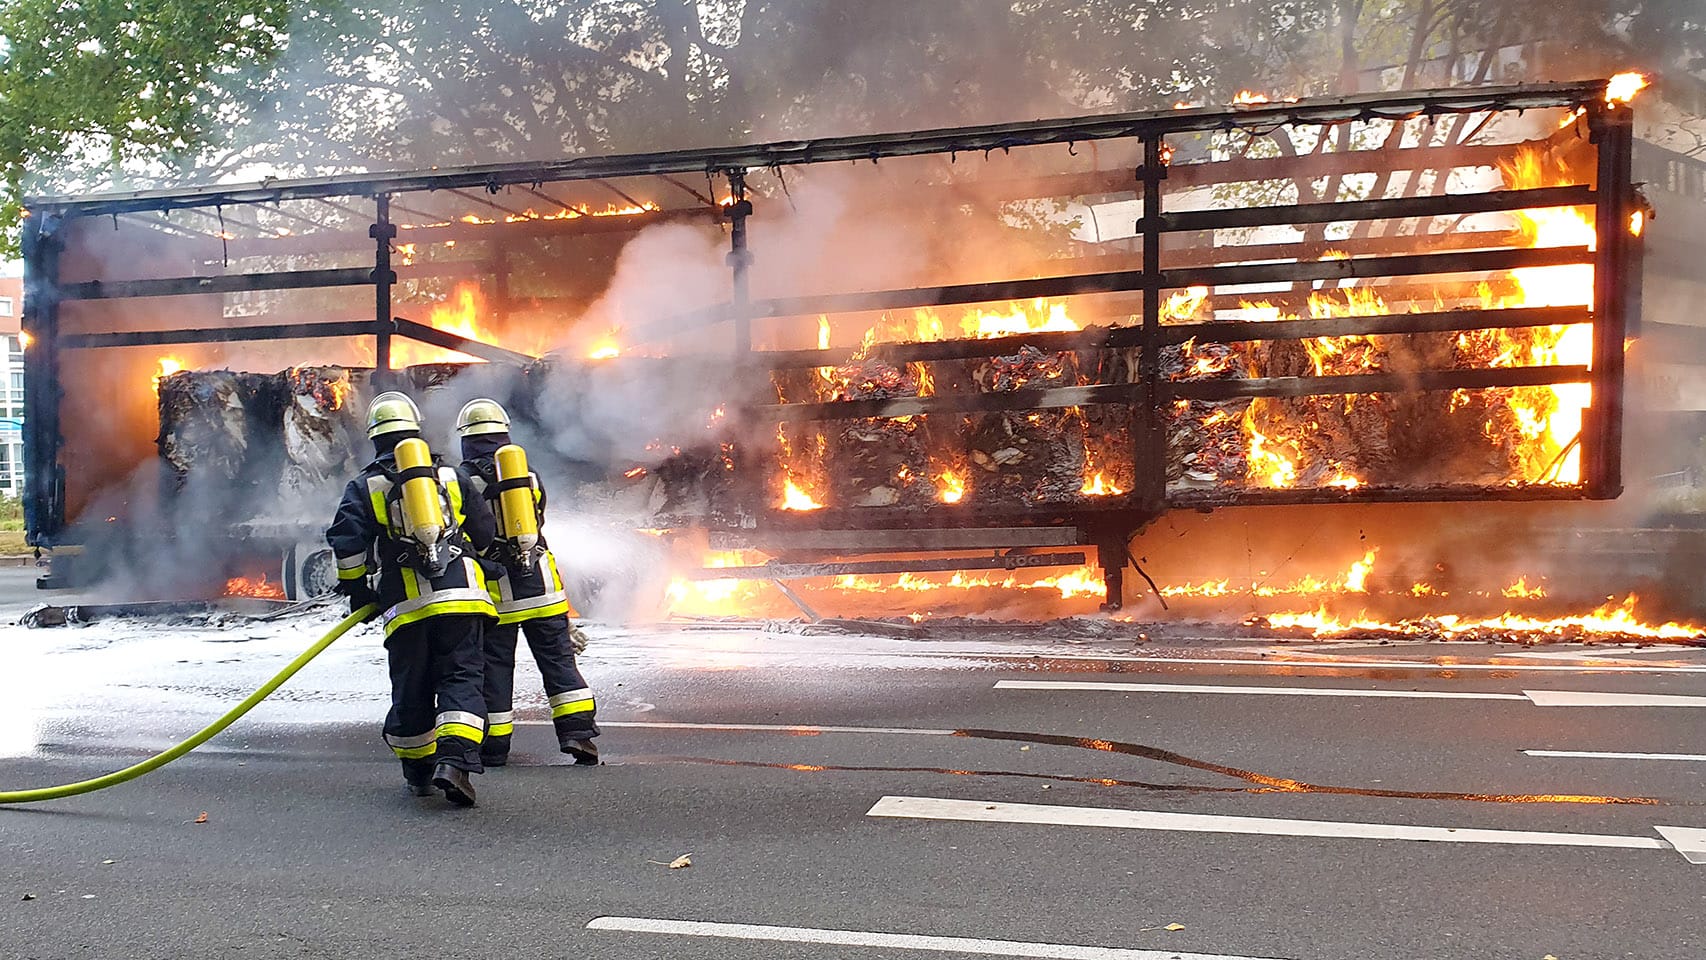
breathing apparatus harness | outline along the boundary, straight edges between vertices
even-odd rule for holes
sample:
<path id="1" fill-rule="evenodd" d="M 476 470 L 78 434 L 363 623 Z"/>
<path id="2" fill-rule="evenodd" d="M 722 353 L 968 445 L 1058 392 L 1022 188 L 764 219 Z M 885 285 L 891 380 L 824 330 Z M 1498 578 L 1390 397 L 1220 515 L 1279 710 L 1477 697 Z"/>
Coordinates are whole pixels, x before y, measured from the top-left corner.
<path id="1" fill-rule="evenodd" d="M 500 519 L 498 533 L 490 550 L 496 559 L 511 571 L 520 572 L 536 566 L 545 549 L 539 541 L 533 477 L 530 472 L 523 472 L 520 476 L 502 477 L 499 465 L 494 458 L 491 462 L 490 477 L 483 492 L 483 498 L 490 502 L 495 515 Z M 526 497 L 524 510 L 535 519 L 530 530 L 517 530 L 508 520 L 509 513 L 518 512 L 517 503 L 519 496 L 503 496 L 512 491 L 523 491 L 520 495 Z"/>
<path id="2" fill-rule="evenodd" d="M 424 463 L 415 462 L 405 466 L 401 461 L 407 456 L 402 449 L 406 440 L 399 447 L 395 468 L 380 460 L 377 465 L 391 485 L 386 497 L 388 533 L 397 550 L 397 561 L 429 579 L 442 577 L 449 566 L 463 555 L 461 529 L 450 503 L 446 484 L 438 472 L 443 463 L 435 456 L 427 452 Z M 415 440 L 424 452 L 425 444 Z"/>

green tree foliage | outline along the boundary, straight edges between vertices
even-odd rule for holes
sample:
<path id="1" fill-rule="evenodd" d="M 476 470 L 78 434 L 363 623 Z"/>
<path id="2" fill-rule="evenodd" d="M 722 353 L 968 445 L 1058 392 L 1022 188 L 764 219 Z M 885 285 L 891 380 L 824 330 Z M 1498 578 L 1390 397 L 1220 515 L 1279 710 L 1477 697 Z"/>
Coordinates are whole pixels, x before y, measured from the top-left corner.
<path id="1" fill-rule="evenodd" d="M 0 199 L 0 226 L 12 227 L 21 213 L 20 198 L 27 173 L 56 169 L 50 182 L 62 186 L 122 181 L 128 168 L 138 171 L 187 166 L 226 129 L 242 124 L 247 110 L 243 92 L 269 66 L 283 41 L 287 5 L 256 0 L 211 3 L 206 0 L 8 0 L 0 6 L 0 174 L 4 179 L 4 195 Z"/>

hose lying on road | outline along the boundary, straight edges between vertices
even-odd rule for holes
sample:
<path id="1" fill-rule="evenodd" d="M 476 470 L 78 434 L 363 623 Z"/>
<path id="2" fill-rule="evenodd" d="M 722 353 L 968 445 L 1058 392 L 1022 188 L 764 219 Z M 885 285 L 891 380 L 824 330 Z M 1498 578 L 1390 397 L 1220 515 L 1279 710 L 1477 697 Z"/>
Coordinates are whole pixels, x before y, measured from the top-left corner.
<path id="1" fill-rule="evenodd" d="M 334 626 L 331 630 L 248 697 L 218 719 L 189 738 L 165 751 L 127 768 L 92 779 L 58 786 L 16 791 L 0 791 L 0 804 L 25 803 L 64 798 L 98 790 L 134 779 L 161 767 L 188 753 L 222 731 L 269 696 L 334 642 L 354 627 L 370 618 L 377 610 L 375 605 L 367 605 L 355 611 Z"/>

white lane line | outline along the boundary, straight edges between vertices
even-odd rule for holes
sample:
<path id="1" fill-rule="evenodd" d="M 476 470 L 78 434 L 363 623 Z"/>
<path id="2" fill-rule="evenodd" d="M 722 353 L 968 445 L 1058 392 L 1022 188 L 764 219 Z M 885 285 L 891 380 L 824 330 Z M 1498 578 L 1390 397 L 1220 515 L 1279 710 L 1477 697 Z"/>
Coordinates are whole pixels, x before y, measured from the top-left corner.
<path id="1" fill-rule="evenodd" d="M 1687 847 L 1660 839 L 1633 836 L 1418 826 L 1395 824 L 1280 819 L 1018 803 L 1008 803 L 917 797 L 885 796 L 877 802 L 866 816 L 1213 833 L 1334 838 L 1670 850 L 1675 849 L 1689 856 L 1698 841 L 1701 855 L 1706 856 L 1706 831 L 1666 827 L 1654 829 L 1679 833 Z"/>
<path id="2" fill-rule="evenodd" d="M 1508 700 L 1523 701 L 1527 699 L 1523 694 L 1456 691 L 1414 691 L 1365 689 L 1260 686 L 1248 685 L 1216 685 L 1087 681 L 1000 680 L 995 685 L 995 689 L 1105 691 L 1128 692 L 1228 694 L 1255 695 L 1422 699 Z"/>
<path id="3" fill-rule="evenodd" d="M 1706 707 L 1706 696 L 1694 696 L 1542 690 L 1530 690 L 1523 693 L 1539 707 Z"/>
<path id="4" fill-rule="evenodd" d="M 1559 750 L 1527 749 L 1522 752 L 1530 757 L 1584 759 L 1646 760 L 1706 762 L 1706 754 L 1679 754 L 1623 752 L 1577 751 Z"/>
<path id="5" fill-rule="evenodd" d="M 686 936 L 839 946 L 964 953 L 981 955 L 1072 960 L 1262 960 L 1266 958 L 1047 943 L 750 924 L 623 917 L 598 917 L 589 922 L 586 929 Z"/>
<path id="6" fill-rule="evenodd" d="M 691 722 L 639 721 L 614 721 L 598 720 L 601 726 L 628 728 L 718 731 L 752 731 L 789 733 L 799 735 L 813 735 L 827 733 L 932 736 L 953 736 L 956 731 L 948 729 L 809 725 L 797 724 L 701 723 Z M 532 725 L 549 726 L 552 722 L 548 720 L 517 720 L 516 725 Z"/>
<path id="7" fill-rule="evenodd" d="M 1100 681 L 1000 680 L 993 687 L 1000 690 L 1108 691 L 1130 693 L 1178 693 L 1361 698 L 1488 700 L 1526 701 L 1540 707 L 1706 707 L 1706 696 L 1692 696 L 1579 691 L 1525 690 L 1519 694 L 1459 691 L 1419 691 L 1345 688 L 1283 687 L 1230 684 L 1221 685 Z"/>

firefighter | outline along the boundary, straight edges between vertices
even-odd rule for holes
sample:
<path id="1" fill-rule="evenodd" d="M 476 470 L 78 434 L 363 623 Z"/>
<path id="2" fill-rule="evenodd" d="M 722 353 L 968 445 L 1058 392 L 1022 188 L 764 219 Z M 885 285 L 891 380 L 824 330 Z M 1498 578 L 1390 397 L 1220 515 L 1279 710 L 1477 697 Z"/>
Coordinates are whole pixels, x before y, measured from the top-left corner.
<path id="1" fill-rule="evenodd" d="M 367 413 L 367 430 L 377 456 L 347 485 L 327 537 L 337 561 L 340 591 L 349 596 L 352 610 L 371 602 L 380 605 L 392 687 L 392 706 L 383 725 L 384 738 L 401 762 L 406 783 L 416 796 L 430 796 L 436 787 L 454 806 L 474 806 L 476 798 L 470 775 L 484 772 L 479 754 L 487 715 L 482 693 L 482 634 L 496 616 L 478 552 L 490 546 L 495 532 L 493 512 L 465 473 L 432 457 L 421 438 L 420 414 L 413 401 L 398 392 L 385 392 L 374 398 Z"/>
<path id="2" fill-rule="evenodd" d="M 511 442 L 509 417 L 501 405 L 491 399 L 476 399 L 463 406 L 457 422 L 465 470 L 497 509 L 500 531 L 487 557 L 503 567 L 491 588 L 499 623 L 485 637 L 485 698 L 489 710 L 487 736 L 481 748 L 484 764 L 502 767 L 507 761 L 513 727 L 513 684 L 518 633 L 524 633 L 541 673 L 560 750 L 580 764 L 598 764 L 594 697 L 576 664 L 568 604 L 557 565 L 541 534 L 547 497 L 537 474 L 526 467 L 525 454 Z"/>

